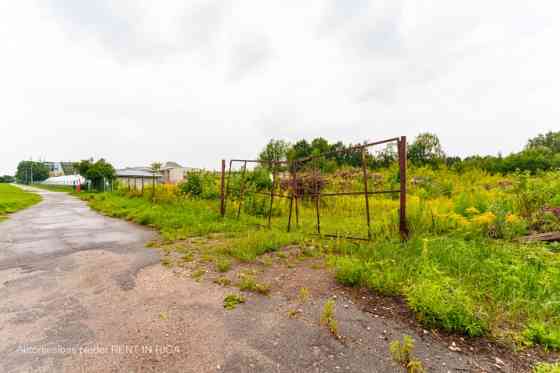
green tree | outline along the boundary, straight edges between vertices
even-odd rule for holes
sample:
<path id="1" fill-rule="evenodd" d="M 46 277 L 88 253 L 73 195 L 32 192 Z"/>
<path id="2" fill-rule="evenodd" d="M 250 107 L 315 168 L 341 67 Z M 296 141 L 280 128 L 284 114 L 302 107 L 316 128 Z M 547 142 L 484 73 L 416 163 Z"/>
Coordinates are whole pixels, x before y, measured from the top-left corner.
<path id="1" fill-rule="evenodd" d="M 115 177 L 116 173 L 114 167 L 109 163 L 102 158 L 97 161 L 93 163 L 93 159 L 87 160 L 83 160 L 73 165 L 77 169 L 80 175 L 84 177 L 86 180 L 90 181 L 93 188 L 98 191 L 105 191 L 105 182 L 111 182 Z"/>
<path id="2" fill-rule="evenodd" d="M 304 139 L 297 142 L 293 145 L 291 149 L 292 151 L 292 155 L 293 159 L 299 159 L 303 158 L 308 157 L 311 155 L 312 149 L 310 144 Z"/>
<path id="3" fill-rule="evenodd" d="M 7 175 L 3 175 L 5 176 L 0 176 L 0 183 L 11 183 L 15 182 L 15 178 L 13 176 Z"/>
<path id="4" fill-rule="evenodd" d="M 427 133 L 423 133 L 418 135 L 413 143 L 409 146 L 408 153 L 408 157 L 413 164 L 420 165 L 424 165 L 428 164 L 434 166 L 442 163 L 445 159 L 445 153 L 444 153 L 439 139 L 435 134 Z"/>
<path id="5" fill-rule="evenodd" d="M 550 149 L 554 153 L 560 153 L 560 132 L 554 132 L 550 131 L 545 134 L 540 134 L 536 137 L 528 140 L 528 144 L 526 146 L 526 150 L 533 149 L 546 148 Z"/>
<path id="6" fill-rule="evenodd" d="M 49 176 L 49 167 L 42 162 L 26 161 L 22 161 L 17 165 L 16 179 L 18 183 L 25 184 L 29 184 L 46 180 Z"/>
<path id="7" fill-rule="evenodd" d="M 273 162 L 283 161 L 287 160 L 288 150 L 290 147 L 288 143 L 282 140 L 271 139 L 264 149 L 259 155 L 259 160 L 265 162 L 266 162 L 267 166 L 272 169 Z"/>

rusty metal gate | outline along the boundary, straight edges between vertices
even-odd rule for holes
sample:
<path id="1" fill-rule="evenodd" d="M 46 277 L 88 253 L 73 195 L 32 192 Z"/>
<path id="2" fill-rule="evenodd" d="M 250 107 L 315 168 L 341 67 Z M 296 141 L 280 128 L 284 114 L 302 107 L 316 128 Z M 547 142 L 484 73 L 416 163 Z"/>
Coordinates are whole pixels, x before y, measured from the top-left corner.
<path id="1" fill-rule="evenodd" d="M 297 226 L 300 222 L 299 207 L 304 196 L 298 185 L 298 174 L 304 169 L 311 170 L 315 183 L 312 190 L 309 194 L 313 201 L 314 207 L 315 233 L 321 236 L 357 240 L 372 240 L 370 201 L 369 197 L 378 194 L 399 194 L 399 231 L 402 239 L 407 239 L 409 235 L 406 213 L 407 181 L 407 138 L 403 136 L 345 148 L 317 155 L 289 161 L 265 161 L 245 159 L 233 159 L 229 161 L 229 167 L 226 173 L 226 161 L 222 159 L 221 186 L 221 214 L 225 217 L 227 206 L 227 201 L 231 191 L 230 183 L 233 164 L 241 164 L 241 181 L 239 189 L 239 205 L 235 216 L 239 220 L 245 196 L 245 187 L 247 167 L 248 163 L 265 164 L 272 172 L 272 185 L 269 193 L 261 192 L 257 193 L 265 195 L 269 198 L 269 206 L 267 216 L 267 226 L 271 227 L 272 214 L 275 198 L 289 198 L 289 210 L 287 226 L 288 231 L 292 230 L 294 217 Z M 364 218 L 367 225 L 367 237 L 361 237 L 335 234 L 322 231 L 321 222 L 321 198 L 335 198 L 339 196 L 364 196 L 365 214 Z M 361 167 L 363 182 L 363 189 L 359 191 L 332 192 L 326 193 L 322 192 L 319 184 L 319 180 L 316 176 L 320 173 L 319 165 L 321 160 L 339 154 L 349 154 L 358 152 L 361 154 Z M 397 148 L 399 173 L 399 185 L 398 189 L 382 190 L 372 190 L 368 184 L 368 175 L 367 152 L 369 148 L 384 144 L 396 144 Z M 290 181 L 287 194 L 278 193 L 278 170 L 283 166 L 289 174 Z"/>

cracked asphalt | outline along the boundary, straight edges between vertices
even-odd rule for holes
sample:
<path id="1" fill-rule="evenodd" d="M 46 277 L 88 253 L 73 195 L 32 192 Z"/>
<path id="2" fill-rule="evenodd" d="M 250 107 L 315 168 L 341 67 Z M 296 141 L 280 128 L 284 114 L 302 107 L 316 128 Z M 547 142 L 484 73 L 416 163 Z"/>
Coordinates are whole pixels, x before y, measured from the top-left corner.
<path id="1" fill-rule="evenodd" d="M 393 361 L 388 351 L 390 341 L 408 333 L 417 340 L 417 352 L 431 372 L 479 371 L 475 358 L 454 352 L 394 321 L 364 313 L 348 299 L 338 296 L 336 315 L 343 341 L 335 338 L 318 323 L 324 299 L 314 299 L 303 305 L 295 305 L 280 293 L 268 297 L 248 294 L 246 303 L 231 311 L 223 310 L 223 299 L 228 294 L 237 292 L 236 288 L 225 288 L 207 281 L 199 283 L 188 277 L 159 265 L 159 252 L 144 245 L 156 236 L 152 230 L 101 215 L 89 209 L 85 203 L 66 194 L 36 190 L 44 199 L 39 204 L 13 215 L 0 225 L 0 372 L 403 372 Z M 300 307 L 300 317 L 289 317 L 289 309 Z"/>

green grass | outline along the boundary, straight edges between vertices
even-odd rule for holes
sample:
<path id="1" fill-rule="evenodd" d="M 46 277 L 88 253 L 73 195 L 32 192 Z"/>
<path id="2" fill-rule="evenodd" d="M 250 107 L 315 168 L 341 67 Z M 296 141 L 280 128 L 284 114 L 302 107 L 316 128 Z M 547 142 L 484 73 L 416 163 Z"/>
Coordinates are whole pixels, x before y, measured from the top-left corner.
<path id="1" fill-rule="evenodd" d="M 41 201 L 41 197 L 36 194 L 24 191 L 18 187 L 8 184 L 0 184 L 0 221 L 6 219 L 6 215 L 31 206 Z"/>
<path id="2" fill-rule="evenodd" d="M 73 186 L 69 185 L 57 185 L 37 184 L 33 184 L 32 187 L 55 192 L 63 192 L 70 193 L 74 192 L 74 190 Z"/>
<path id="3" fill-rule="evenodd" d="M 500 182 L 498 178 L 443 176 L 453 178 L 455 194 L 451 196 L 431 195 L 439 191 L 411 188 L 409 216 L 413 239 L 403 244 L 398 237 L 397 202 L 394 198 L 372 197 L 374 242 L 366 243 L 316 238 L 310 243 L 314 219 L 312 205 L 309 201 L 300 204 L 301 228 L 286 232 L 286 199 L 279 200 L 270 230 L 260 227 L 265 221 L 261 215 L 243 213 L 240 220 L 235 219 L 235 203 L 230 203 L 228 216 L 222 218 L 219 213 L 219 201 L 187 198 L 160 191 L 154 204 L 148 192 L 145 196 L 121 193 L 83 194 L 92 207 L 106 214 L 157 228 L 168 243 L 201 236 L 206 240 L 197 256 L 212 260 L 218 271 L 227 271 L 231 263 L 224 258 L 234 258 L 236 262 L 253 262 L 265 253 L 276 252 L 278 257 L 288 257 L 280 248 L 294 244 L 303 248 L 302 257 L 328 253 L 328 263 L 334 268 L 337 281 L 348 286 L 364 287 L 379 293 L 403 298 L 421 323 L 429 327 L 470 336 L 484 335 L 521 345 L 539 345 L 551 350 L 560 349 L 560 258 L 546 246 L 521 244 L 512 239 L 525 232 L 529 219 L 523 217 L 520 206 L 525 200 L 542 199 L 523 194 L 515 195 L 511 190 L 505 191 L 491 187 Z M 322 227 L 331 232 L 365 234 L 358 225 L 364 221 L 363 209 L 354 208 L 364 203 L 362 199 L 341 198 L 338 202 L 326 202 L 321 216 Z M 247 279 L 240 286 L 246 290 L 256 289 L 254 280 Z M 538 224 L 559 224 L 550 215 Z M 468 184 L 479 189 L 473 194 L 464 194 Z M 540 188 L 533 188 L 530 193 L 539 193 Z"/>
<path id="4" fill-rule="evenodd" d="M 406 243 L 392 242 L 358 245 L 342 243 L 337 247 L 338 255 L 332 255 L 329 260 L 336 270 L 336 277 L 339 282 L 351 286 L 362 286 L 384 294 L 403 296 L 421 322 L 430 327 L 435 327 L 472 336 L 485 335 L 510 339 L 526 344 L 538 344 L 550 349 L 559 349 L 560 343 L 560 258 L 542 245 L 524 245 L 516 243 L 483 239 L 469 241 L 461 237 L 447 236 L 428 239 L 414 239 Z"/>

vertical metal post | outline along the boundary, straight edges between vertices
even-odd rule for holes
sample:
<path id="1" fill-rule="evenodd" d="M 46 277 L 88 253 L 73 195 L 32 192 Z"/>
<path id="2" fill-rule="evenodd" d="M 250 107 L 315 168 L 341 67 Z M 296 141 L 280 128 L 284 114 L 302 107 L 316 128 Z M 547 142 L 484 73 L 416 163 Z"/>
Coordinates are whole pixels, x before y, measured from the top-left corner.
<path id="1" fill-rule="evenodd" d="M 372 237 L 371 230 L 370 213 L 369 202 L 368 179 L 367 164 L 366 149 L 364 146 L 361 150 L 362 164 L 363 175 L 364 181 L 364 194 L 365 198 L 366 216 L 368 232 L 368 238 L 370 241 Z"/>
<path id="2" fill-rule="evenodd" d="M 233 161 L 231 160 L 230 159 L 229 165 L 228 172 L 227 176 L 225 189 L 224 204 L 224 214 L 226 210 L 227 208 L 227 200 L 229 196 L 229 188 L 231 176 L 232 165 Z"/>
<path id="3" fill-rule="evenodd" d="M 317 233 L 321 235 L 320 218 L 320 195 L 318 181 L 317 164 L 316 159 L 313 159 L 313 165 L 314 185 L 315 199 L 316 219 L 316 223 Z"/>
<path id="4" fill-rule="evenodd" d="M 144 194 L 144 176 L 142 176 L 141 179 L 141 190 L 143 196 Z"/>
<path id="5" fill-rule="evenodd" d="M 288 223 L 287 232 L 290 232 L 291 228 L 291 224 L 293 208 L 294 201 L 296 190 L 295 179 L 294 175 L 295 171 L 295 165 L 293 161 L 289 166 L 290 168 L 291 180 L 292 178 L 291 185 L 291 195 L 289 209 Z"/>
<path id="6" fill-rule="evenodd" d="M 237 219 L 239 219 L 242 207 L 244 201 L 245 177 L 247 165 L 247 161 L 245 161 L 244 164 L 242 174 L 240 189 L 239 202 L 238 210 L 237 215 Z"/>
<path id="7" fill-rule="evenodd" d="M 399 163 L 400 173 L 400 205 L 399 224 L 399 228 L 402 240 L 407 240 L 409 236 L 409 232 L 407 222 L 406 212 L 407 194 L 407 177 L 406 173 L 407 163 L 407 143 L 406 136 L 402 136 L 398 142 Z"/>
<path id="8" fill-rule="evenodd" d="M 221 164 L 221 174 L 220 195 L 221 201 L 220 210 L 221 216 L 224 217 L 225 215 L 225 171 L 226 163 L 225 159 L 222 159 Z"/>
<path id="9" fill-rule="evenodd" d="M 273 164 L 273 177 L 271 190 L 270 197 L 270 202 L 268 218 L 268 228 L 272 227 L 271 226 L 272 210 L 273 208 L 274 194 L 276 183 L 277 176 L 276 175 L 276 166 L 277 165 Z"/>

